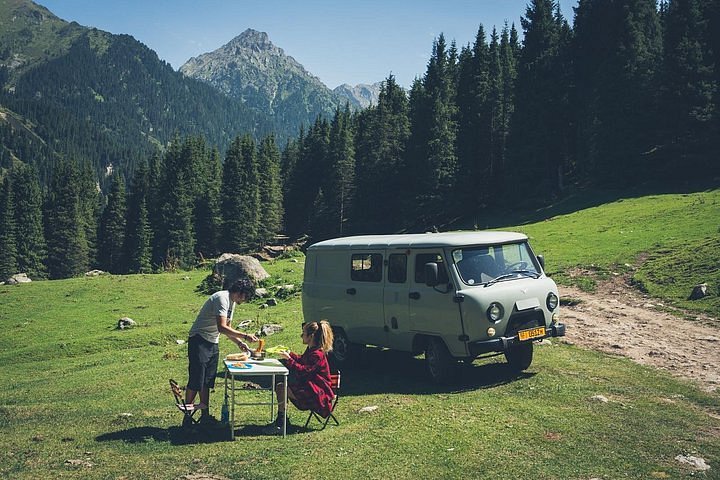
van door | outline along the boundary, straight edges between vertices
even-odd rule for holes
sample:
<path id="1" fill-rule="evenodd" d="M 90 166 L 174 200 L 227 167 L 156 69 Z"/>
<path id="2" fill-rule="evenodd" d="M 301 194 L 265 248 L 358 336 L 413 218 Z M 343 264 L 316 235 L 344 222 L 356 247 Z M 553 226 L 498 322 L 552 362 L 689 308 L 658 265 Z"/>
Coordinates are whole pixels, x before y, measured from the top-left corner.
<path id="1" fill-rule="evenodd" d="M 409 301 L 408 254 L 404 253 L 388 253 L 387 258 L 387 269 L 385 281 L 384 302 L 385 329 L 387 333 L 387 347 L 404 351 L 410 351 L 412 347 L 412 335 L 409 320 Z"/>
<path id="2" fill-rule="evenodd" d="M 410 257 L 413 275 L 409 293 L 409 312 L 412 328 L 415 333 L 421 333 L 441 337 L 444 341 L 452 355 L 460 357 L 467 355 L 465 342 L 461 340 L 463 334 L 458 305 L 454 300 L 454 288 L 449 280 L 447 266 L 441 250 L 435 251 L 424 250 L 415 252 Z M 440 284 L 435 287 L 428 287 L 425 283 L 425 263 L 434 262 L 438 264 L 438 272 Z"/>
<path id="3" fill-rule="evenodd" d="M 346 314 L 350 317 L 347 322 L 348 328 L 347 334 L 351 342 L 361 344 L 384 345 L 386 336 L 384 328 L 385 324 L 383 312 L 383 254 L 379 252 L 352 252 L 351 257 L 351 280 L 347 286 L 346 291 L 347 304 Z"/>

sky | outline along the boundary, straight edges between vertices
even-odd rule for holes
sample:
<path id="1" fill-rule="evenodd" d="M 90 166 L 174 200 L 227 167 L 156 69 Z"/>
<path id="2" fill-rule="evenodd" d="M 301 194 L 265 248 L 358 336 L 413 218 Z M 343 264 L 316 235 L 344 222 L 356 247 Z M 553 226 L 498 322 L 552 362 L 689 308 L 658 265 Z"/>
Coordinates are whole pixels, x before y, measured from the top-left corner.
<path id="1" fill-rule="evenodd" d="M 60 18 L 116 34 L 129 34 L 153 50 L 176 70 L 190 58 L 219 48 L 249 28 L 267 33 L 271 42 L 300 63 L 330 88 L 346 83 L 351 85 L 366 84 L 382 81 L 392 74 L 401 86 L 409 88 L 414 79 L 424 76 L 435 39 L 442 33 L 448 43 L 454 40 L 459 48 L 474 43 L 479 25 L 483 25 L 488 37 L 494 25 L 500 31 L 505 23 L 514 24 L 522 36 L 520 17 L 524 15 L 529 0 L 340 0 L 35 0 Z M 571 24 L 577 0 L 561 0 L 561 11 Z"/>

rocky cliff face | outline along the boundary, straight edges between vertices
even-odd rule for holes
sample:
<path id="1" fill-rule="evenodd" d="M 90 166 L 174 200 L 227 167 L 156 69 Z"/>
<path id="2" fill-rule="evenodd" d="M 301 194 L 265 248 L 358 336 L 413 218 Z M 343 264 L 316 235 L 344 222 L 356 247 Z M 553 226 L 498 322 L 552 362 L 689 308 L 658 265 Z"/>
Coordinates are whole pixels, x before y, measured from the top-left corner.
<path id="1" fill-rule="evenodd" d="M 239 98 L 247 105 L 281 118 L 290 124 L 311 124 L 318 114 L 330 116 L 338 106 L 342 108 L 348 100 L 353 108 L 361 108 L 370 104 L 374 90 L 370 87 L 358 90 L 360 97 L 355 97 L 353 87 L 342 88 L 341 92 L 333 92 L 292 57 L 273 44 L 266 33 L 248 29 L 225 45 L 214 51 L 192 58 L 181 67 L 180 71 L 187 76 L 209 83 L 231 97 Z"/>
<path id="2" fill-rule="evenodd" d="M 354 87 L 346 84 L 336 87 L 333 91 L 336 95 L 349 101 L 351 106 L 363 109 L 373 105 L 377 105 L 382 82 L 378 82 L 371 85 L 364 84 L 360 84 Z"/>

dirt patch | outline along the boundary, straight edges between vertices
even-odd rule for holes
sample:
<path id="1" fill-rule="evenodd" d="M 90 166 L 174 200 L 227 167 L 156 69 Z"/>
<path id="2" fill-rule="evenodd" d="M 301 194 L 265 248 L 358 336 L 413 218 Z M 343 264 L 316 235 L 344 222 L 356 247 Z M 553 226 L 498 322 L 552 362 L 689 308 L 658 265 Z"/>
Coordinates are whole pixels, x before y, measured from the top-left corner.
<path id="1" fill-rule="evenodd" d="M 627 277 L 619 275 L 599 283 L 595 293 L 588 293 L 572 287 L 559 286 L 561 298 L 571 301 L 561 309 L 561 319 L 567 326 L 566 341 L 576 345 L 630 358 L 638 363 L 662 369 L 677 377 L 694 381 L 705 391 L 716 392 L 720 385 L 720 330 L 716 327 L 718 320 L 703 316 L 690 320 L 668 312 L 665 305 L 629 286 Z"/>

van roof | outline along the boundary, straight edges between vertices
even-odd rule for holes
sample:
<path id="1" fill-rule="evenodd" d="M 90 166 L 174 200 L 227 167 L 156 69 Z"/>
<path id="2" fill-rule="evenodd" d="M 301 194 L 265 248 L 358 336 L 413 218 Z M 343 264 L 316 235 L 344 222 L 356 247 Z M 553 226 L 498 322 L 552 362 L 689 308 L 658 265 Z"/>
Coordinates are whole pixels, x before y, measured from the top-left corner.
<path id="1" fill-rule="evenodd" d="M 310 246 L 308 250 L 319 249 L 369 249 L 392 248 L 418 248 L 441 247 L 456 247 L 472 245 L 488 245 L 527 240 L 527 236 L 521 233 L 496 231 L 458 231 L 452 232 L 413 234 L 379 235 L 352 236 L 332 239 L 316 243 Z"/>

